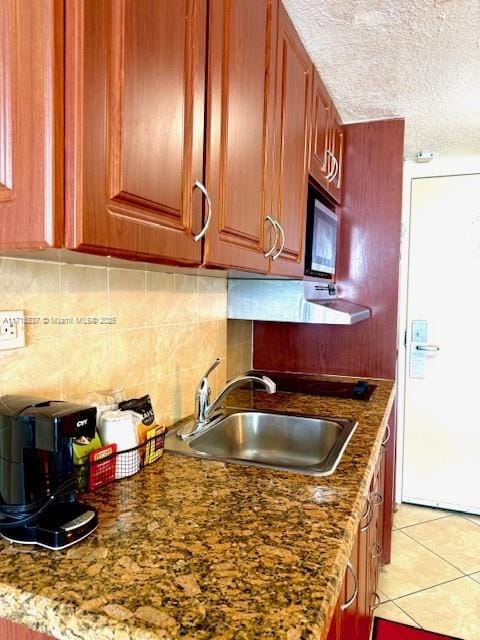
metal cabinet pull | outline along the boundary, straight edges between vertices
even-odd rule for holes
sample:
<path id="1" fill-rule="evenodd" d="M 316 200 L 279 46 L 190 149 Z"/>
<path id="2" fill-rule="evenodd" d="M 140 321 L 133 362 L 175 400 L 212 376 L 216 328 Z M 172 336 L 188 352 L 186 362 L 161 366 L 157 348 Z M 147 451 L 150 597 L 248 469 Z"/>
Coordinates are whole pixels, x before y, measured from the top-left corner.
<path id="1" fill-rule="evenodd" d="M 367 521 L 365 525 L 360 527 L 360 530 L 362 533 L 367 531 L 369 528 L 371 524 L 373 517 L 372 506 L 372 502 L 369 496 L 367 496 L 366 499 L 366 508 L 365 512 L 362 516 L 361 521 L 365 519 L 367 519 Z"/>
<path id="2" fill-rule="evenodd" d="M 194 241 L 197 242 L 204 236 L 211 222 L 212 208 L 211 200 L 207 190 L 205 186 L 202 182 L 197 180 L 192 188 L 198 188 L 202 193 L 207 203 L 207 215 L 206 220 L 203 227 L 199 233 L 194 236 Z"/>
<path id="3" fill-rule="evenodd" d="M 329 178 L 329 182 L 333 182 L 336 178 L 338 174 L 339 166 L 336 156 L 333 154 L 332 153 L 332 157 L 334 164 L 334 168 L 332 176 Z"/>
<path id="4" fill-rule="evenodd" d="M 273 227 L 275 234 L 273 242 L 271 247 L 268 252 L 264 252 L 264 257 L 267 258 L 273 253 L 276 247 L 278 240 L 278 236 L 279 230 L 278 223 L 270 216 L 268 214 L 265 218 L 265 220 L 271 223 Z"/>
<path id="5" fill-rule="evenodd" d="M 379 557 L 382 553 L 382 547 L 379 543 L 375 542 L 374 547 L 375 551 L 374 551 L 371 556 L 373 560 Z"/>
<path id="6" fill-rule="evenodd" d="M 379 506 L 383 504 L 384 500 L 383 495 L 377 492 L 376 492 L 373 497 L 373 499 L 372 503 L 374 508 Z"/>
<path id="7" fill-rule="evenodd" d="M 386 446 L 390 438 L 391 434 L 390 426 L 391 425 L 387 424 L 385 432 L 386 434 L 384 439 L 382 442 L 382 446 Z"/>
<path id="8" fill-rule="evenodd" d="M 416 350 L 428 352 L 438 352 L 440 349 L 440 347 L 436 345 L 416 345 Z"/>
<path id="9" fill-rule="evenodd" d="M 284 248 L 285 244 L 285 236 L 284 231 L 282 227 L 279 222 L 275 220 L 274 222 L 277 227 L 279 230 L 281 237 L 281 245 L 279 250 L 272 256 L 272 260 L 276 260 L 281 254 Z"/>
<path id="10" fill-rule="evenodd" d="M 350 561 L 347 564 L 347 569 L 350 570 L 352 576 L 354 580 L 354 591 L 351 597 L 344 602 L 340 607 L 341 610 L 344 611 L 348 609 L 352 605 L 356 598 L 358 594 L 358 580 L 352 565 Z"/>
<path id="11" fill-rule="evenodd" d="M 380 596 L 377 592 L 373 592 L 372 595 L 373 604 L 370 605 L 370 610 L 372 611 L 376 608 L 381 604 L 381 600 Z"/>
<path id="12" fill-rule="evenodd" d="M 333 166 L 325 177 L 326 181 L 329 182 L 331 181 L 331 177 L 332 177 L 335 170 L 335 165 L 333 162 Z M 335 158 L 334 157 L 331 151 L 327 149 L 326 154 L 327 156 L 333 160 Z"/>

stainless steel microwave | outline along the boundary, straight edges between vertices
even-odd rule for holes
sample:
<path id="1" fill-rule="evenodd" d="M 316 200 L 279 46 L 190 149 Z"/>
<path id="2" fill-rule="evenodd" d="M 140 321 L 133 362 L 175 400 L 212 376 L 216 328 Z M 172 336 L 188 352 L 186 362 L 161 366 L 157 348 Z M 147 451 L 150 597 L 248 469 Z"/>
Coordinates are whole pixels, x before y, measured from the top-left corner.
<path id="1" fill-rule="evenodd" d="M 337 249 L 337 235 L 338 219 L 336 213 L 321 201 L 316 191 L 310 187 L 308 196 L 307 213 L 306 247 L 305 256 L 305 274 L 318 277 L 332 282 L 334 281 Z"/>

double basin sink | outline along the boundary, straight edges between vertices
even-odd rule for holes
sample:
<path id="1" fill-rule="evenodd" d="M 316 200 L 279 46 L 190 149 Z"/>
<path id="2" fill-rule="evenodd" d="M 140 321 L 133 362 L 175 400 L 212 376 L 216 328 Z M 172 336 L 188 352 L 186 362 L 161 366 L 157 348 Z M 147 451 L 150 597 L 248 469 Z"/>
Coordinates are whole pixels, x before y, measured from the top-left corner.
<path id="1" fill-rule="evenodd" d="M 241 409 L 222 409 L 201 432 L 184 441 L 177 437 L 177 430 L 189 426 L 184 422 L 168 431 L 165 442 L 166 449 L 177 453 L 204 459 L 210 459 L 316 476 L 329 475 L 334 472 L 358 423 L 339 418 L 323 418 L 282 413 L 249 411 Z"/>

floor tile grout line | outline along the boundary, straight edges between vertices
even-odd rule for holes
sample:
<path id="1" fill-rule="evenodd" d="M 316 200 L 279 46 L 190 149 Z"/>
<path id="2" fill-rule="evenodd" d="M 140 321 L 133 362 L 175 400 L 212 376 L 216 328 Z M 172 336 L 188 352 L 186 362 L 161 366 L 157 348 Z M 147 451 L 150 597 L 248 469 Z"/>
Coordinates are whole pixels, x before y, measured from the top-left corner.
<path id="1" fill-rule="evenodd" d="M 383 605 L 388 603 L 393 604 L 398 607 L 401 611 L 421 629 L 423 629 L 422 625 L 417 621 L 409 614 L 399 606 L 397 602 L 394 601 L 396 600 L 390 599 L 386 601 L 382 601 L 375 609 L 377 610 Z M 374 613 L 375 617 L 376 613 Z"/>
<path id="2" fill-rule="evenodd" d="M 397 601 L 401 599 L 409 597 L 413 595 L 416 595 L 420 593 L 425 592 L 446 584 L 467 578 L 470 577 L 466 575 L 464 575 L 448 580 L 439 583 L 404 595 L 398 597 L 397 599 L 390 600 L 399 606 Z"/>
<path id="3" fill-rule="evenodd" d="M 464 571 L 442 556 L 428 547 L 424 544 L 420 542 L 407 533 L 404 534 L 410 539 L 418 544 L 422 547 L 448 564 L 454 568 L 461 573 L 462 573 L 462 576 L 468 576 L 469 574 L 464 572 Z M 431 586 L 435 586 L 437 585 L 433 585 Z M 475 570 L 474 572 L 471 573 L 475 573 Z"/>
<path id="4" fill-rule="evenodd" d="M 396 527 L 397 530 L 401 530 L 412 527 L 437 521 L 451 516 L 451 514 L 447 514 L 434 518 L 411 524 L 406 525 L 402 527 Z"/>

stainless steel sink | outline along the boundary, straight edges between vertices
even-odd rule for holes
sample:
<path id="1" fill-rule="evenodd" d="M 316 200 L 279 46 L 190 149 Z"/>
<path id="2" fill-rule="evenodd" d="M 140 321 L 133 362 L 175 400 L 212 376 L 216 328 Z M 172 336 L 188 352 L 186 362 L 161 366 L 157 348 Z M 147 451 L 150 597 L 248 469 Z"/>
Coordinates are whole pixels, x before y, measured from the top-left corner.
<path id="1" fill-rule="evenodd" d="M 334 472 L 357 424 L 349 420 L 301 416 L 287 414 L 247 411 L 230 409 L 222 411 L 205 430 L 187 441 L 183 441 L 176 437 L 176 427 L 166 435 L 165 449 L 186 455 L 247 465 L 259 466 L 310 475 L 328 475 Z"/>

